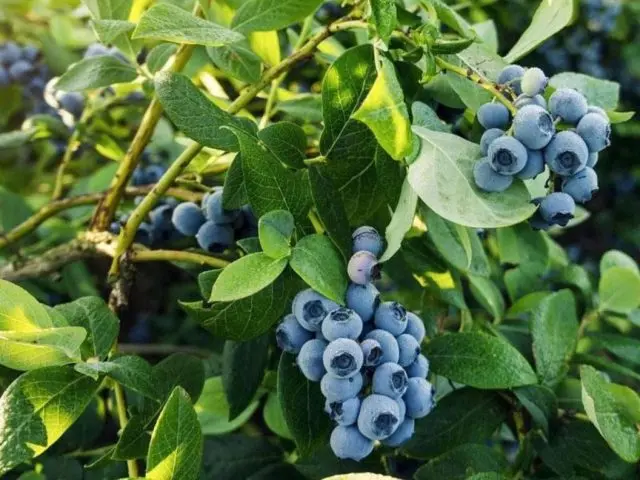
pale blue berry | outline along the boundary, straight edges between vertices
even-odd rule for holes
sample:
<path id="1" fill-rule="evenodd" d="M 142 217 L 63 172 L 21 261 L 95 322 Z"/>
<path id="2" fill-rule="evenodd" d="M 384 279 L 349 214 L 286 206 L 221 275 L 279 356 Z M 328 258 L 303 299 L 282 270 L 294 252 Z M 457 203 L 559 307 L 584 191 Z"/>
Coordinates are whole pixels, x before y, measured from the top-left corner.
<path id="1" fill-rule="evenodd" d="M 496 192 L 494 193 L 505 191 L 513 182 L 513 177 L 509 175 L 503 175 L 498 173 L 492 168 L 488 158 L 481 158 L 474 166 L 473 173 L 475 184 L 482 190 L 488 192 Z"/>
<path id="2" fill-rule="evenodd" d="M 357 423 L 359 431 L 366 437 L 372 440 L 381 440 L 386 438 L 393 434 L 398 427 L 400 418 L 398 403 L 394 400 L 386 396 L 377 394 L 373 394 L 363 398 Z"/>
<path id="3" fill-rule="evenodd" d="M 591 200 L 593 196 L 598 190 L 598 178 L 596 173 L 591 167 L 587 167 L 572 176 L 565 178 L 562 183 L 562 191 L 570 195 L 577 203 L 585 203 Z"/>

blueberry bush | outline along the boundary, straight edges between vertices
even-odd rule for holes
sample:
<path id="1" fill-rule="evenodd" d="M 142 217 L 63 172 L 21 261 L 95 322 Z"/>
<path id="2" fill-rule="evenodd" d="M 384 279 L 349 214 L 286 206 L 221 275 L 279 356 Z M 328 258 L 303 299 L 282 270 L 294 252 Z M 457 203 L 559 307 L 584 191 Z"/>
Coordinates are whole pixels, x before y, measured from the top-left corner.
<path id="1" fill-rule="evenodd" d="M 640 71 L 637 58 L 640 11 L 635 2 L 616 0 L 28 0 L 0 4 L 0 476 L 7 479 L 269 480 L 274 479 L 637 479 L 640 474 L 640 246 L 637 150 Z"/>

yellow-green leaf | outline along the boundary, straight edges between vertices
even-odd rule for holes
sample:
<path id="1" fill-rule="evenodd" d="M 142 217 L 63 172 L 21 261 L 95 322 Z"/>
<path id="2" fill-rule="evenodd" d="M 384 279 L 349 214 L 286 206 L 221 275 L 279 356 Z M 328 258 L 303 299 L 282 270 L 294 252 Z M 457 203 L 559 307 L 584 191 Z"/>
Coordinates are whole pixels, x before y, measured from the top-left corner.
<path id="1" fill-rule="evenodd" d="M 51 328 L 64 325 L 55 325 L 53 320 L 42 305 L 26 291 L 20 287 L 4 280 L 0 280 L 0 331 L 6 331 L 6 330 L 27 332 L 39 330 L 43 328 Z"/>

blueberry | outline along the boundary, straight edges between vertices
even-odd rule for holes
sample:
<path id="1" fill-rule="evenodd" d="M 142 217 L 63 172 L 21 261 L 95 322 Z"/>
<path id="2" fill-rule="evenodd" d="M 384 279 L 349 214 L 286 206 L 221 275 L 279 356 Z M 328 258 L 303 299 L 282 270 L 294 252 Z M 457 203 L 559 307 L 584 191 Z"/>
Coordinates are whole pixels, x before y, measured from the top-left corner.
<path id="1" fill-rule="evenodd" d="M 359 461 L 371 454 L 374 447 L 374 442 L 361 434 L 357 427 L 353 426 L 339 426 L 332 431 L 330 439 L 330 445 L 335 456 L 341 459 L 349 459 Z"/>
<path id="2" fill-rule="evenodd" d="M 533 230 L 547 230 L 553 226 L 553 224 L 546 221 L 542 217 L 539 211 L 536 211 L 529 219 L 529 224 Z"/>
<path id="3" fill-rule="evenodd" d="M 593 168 L 597 165 L 599 157 L 599 156 L 598 152 L 592 152 L 591 154 L 590 152 L 587 161 L 587 167 Z"/>
<path id="4" fill-rule="evenodd" d="M 378 289 L 371 283 L 360 285 L 352 282 L 347 289 L 346 298 L 346 305 L 360 316 L 363 322 L 369 322 L 372 318 L 380 302 Z"/>
<path id="5" fill-rule="evenodd" d="M 363 352 L 358 343 L 353 340 L 344 338 L 339 338 L 329 343 L 323 355 L 323 363 L 328 374 L 338 378 L 348 378 L 357 375 L 362 367 L 364 362 Z"/>
<path id="6" fill-rule="evenodd" d="M 588 105 L 587 113 L 596 113 L 600 115 L 608 121 L 609 121 L 609 118 L 607 112 L 602 108 L 597 106 L 591 105 L 589 107 Z"/>
<path id="7" fill-rule="evenodd" d="M 476 185 L 481 189 L 488 192 L 501 192 L 507 189 L 513 183 L 513 176 L 502 175 L 494 171 L 488 159 L 486 157 L 479 160 L 474 166 L 473 174 Z"/>
<path id="8" fill-rule="evenodd" d="M 383 239 L 375 228 L 368 226 L 361 226 L 354 231 L 352 235 L 352 249 L 353 253 L 360 251 L 368 251 L 377 257 L 382 253 L 384 246 L 384 241 Z"/>
<path id="9" fill-rule="evenodd" d="M 357 423 L 359 431 L 366 437 L 372 440 L 381 440 L 386 438 L 393 434 L 398 427 L 400 418 L 398 403 L 393 399 L 383 395 L 375 394 L 371 394 L 362 401 Z"/>
<path id="10" fill-rule="evenodd" d="M 397 340 L 399 348 L 399 358 L 398 363 L 405 368 L 412 364 L 420 353 L 420 346 L 417 340 L 410 334 L 405 333 L 398 336 Z"/>
<path id="11" fill-rule="evenodd" d="M 9 85 L 11 82 L 9 75 L 6 69 L 1 65 L 0 66 L 0 87 Z"/>
<path id="12" fill-rule="evenodd" d="M 399 419 L 401 422 L 405 419 L 406 413 L 406 405 L 403 399 L 402 398 L 399 398 L 395 399 L 399 409 Z"/>
<path id="13" fill-rule="evenodd" d="M 19 60 L 9 66 L 8 72 L 11 78 L 16 82 L 24 82 L 29 79 L 33 71 L 33 65 L 29 62 L 25 60 Z"/>
<path id="14" fill-rule="evenodd" d="M 502 137 L 505 133 L 504 131 L 498 128 L 493 128 L 485 131 L 481 137 L 480 142 L 480 146 L 483 157 L 487 155 L 489 146 L 495 139 Z"/>
<path id="15" fill-rule="evenodd" d="M 548 79 L 544 72 L 540 68 L 534 67 L 526 70 L 521 80 L 521 87 L 523 94 L 532 97 L 541 93 L 547 87 Z"/>
<path id="16" fill-rule="evenodd" d="M 121 224 L 119 222 L 115 222 L 115 221 L 111 223 L 109 227 L 109 232 L 115 235 L 119 234 L 122 228 Z"/>
<path id="17" fill-rule="evenodd" d="M 380 329 L 376 329 L 366 334 L 365 339 L 371 339 L 375 340 L 380 344 L 382 351 L 382 356 L 379 363 L 389 362 L 393 362 L 397 363 L 399 359 L 399 347 L 396 339 L 392 334 L 385 330 Z"/>
<path id="18" fill-rule="evenodd" d="M 406 371 L 398 363 L 386 362 L 377 367 L 373 375 L 372 384 L 372 392 L 377 394 L 384 395 L 391 398 L 397 399 L 403 396 L 406 391 L 408 379 Z"/>
<path id="19" fill-rule="evenodd" d="M 532 97 L 525 95 L 520 95 L 513 104 L 518 110 L 528 105 L 536 105 L 541 107 L 547 110 L 547 103 L 545 99 L 542 95 L 539 94 Z"/>
<path id="20" fill-rule="evenodd" d="M 375 313 L 374 322 L 377 328 L 385 330 L 395 336 L 402 334 L 406 330 L 407 324 L 407 313 L 405 308 L 397 302 L 382 302 L 379 306 Z"/>
<path id="21" fill-rule="evenodd" d="M 135 235 L 134 242 L 142 244 L 146 246 L 150 246 L 153 242 L 155 240 L 154 235 L 154 228 L 150 223 L 144 222 L 139 225 Z"/>
<path id="22" fill-rule="evenodd" d="M 37 47 L 29 45 L 22 48 L 22 58 L 27 61 L 32 63 L 36 61 L 40 55 L 40 51 Z"/>
<path id="23" fill-rule="evenodd" d="M 318 382 L 322 379 L 326 372 L 322 360 L 324 351 L 328 345 L 325 341 L 317 339 L 312 339 L 303 344 L 297 357 L 296 358 L 296 363 L 305 377 L 311 381 Z"/>
<path id="24" fill-rule="evenodd" d="M 505 129 L 509 123 L 509 111 L 506 106 L 500 103 L 485 103 L 478 109 L 477 116 L 478 122 L 486 129 L 490 129 L 494 128 Z"/>
<path id="25" fill-rule="evenodd" d="M 76 119 L 80 117 L 84 109 L 84 99 L 83 95 L 78 92 L 68 92 L 58 95 L 58 101 L 61 109 L 66 111 L 73 115 Z"/>
<path id="26" fill-rule="evenodd" d="M 498 80 L 498 84 L 503 85 L 509 85 L 517 95 L 522 94 L 521 85 L 521 80 L 525 73 L 525 69 L 518 65 L 509 65 L 503 69 L 499 75 Z"/>
<path id="27" fill-rule="evenodd" d="M 553 93 L 549 100 L 549 109 L 550 113 L 561 118 L 568 123 L 575 124 L 587 113 L 588 106 L 585 98 L 582 94 L 575 90 L 570 88 L 560 88 Z"/>
<path id="28" fill-rule="evenodd" d="M 544 172 L 545 167 L 544 156 L 541 150 L 528 150 L 527 162 L 524 169 L 517 173 L 516 177 L 523 180 L 536 178 L 535 177 Z"/>
<path id="29" fill-rule="evenodd" d="M 11 64 L 19 60 L 22 54 L 20 47 L 16 43 L 9 41 L 3 45 L 2 49 L 0 53 L 0 63 Z"/>
<path id="30" fill-rule="evenodd" d="M 171 229 L 172 227 L 171 220 L 173 211 L 173 207 L 169 205 L 160 205 L 152 210 L 149 215 L 152 225 L 157 229 Z"/>
<path id="31" fill-rule="evenodd" d="M 555 132 L 555 126 L 552 117 L 544 108 L 537 105 L 528 105 L 518 110 L 513 121 L 514 136 L 526 147 L 530 149 L 536 150 L 544 148 L 551 140 Z"/>
<path id="32" fill-rule="evenodd" d="M 403 399 L 406 405 L 406 415 L 411 418 L 417 419 L 426 416 L 432 409 L 434 405 L 433 394 L 433 389 L 430 383 L 423 378 L 417 377 L 413 377 L 408 379 L 408 387 Z"/>
<path id="33" fill-rule="evenodd" d="M 139 167 L 136 167 L 132 175 L 131 180 L 132 185 L 135 186 L 145 185 L 147 183 L 146 180 L 146 176 L 144 170 L 138 166 Z"/>
<path id="34" fill-rule="evenodd" d="M 572 197 L 566 193 L 560 192 L 553 192 L 540 201 L 539 211 L 543 219 L 549 223 L 564 226 L 574 217 L 575 209 L 575 203 Z"/>
<path id="35" fill-rule="evenodd" d="M 421 354 L 417 356 L 415 361 L 406 368 L 407 373 L 409 377 L 415 377 L 426 378 L 429 372 L 429 363 L 427 359 L 424 355 Z"/>
<path id="36" fill-rule="evenodd" d="M 565 178 L 562 183 L 562 191 L 570 195 L 577 203 L 585 203 L 589 201 L 598 190 L 598 178 L 596 173 L 591 167 L 587 167 L 572 176 Z"/>
<path id="37" fill-rule="evenodd" d="M 182 202 L 173 211 L 171 220 L 175 228 L 181 233 L 186 236 L 195 236 L 198 232 L 198 231 L 205 222 L 204 216 L 199 206 L 192 202 Z"/>
<path id="38" fill-rule="evenodd" d="M 219 225 L 208 220 L 207 222 L 203 223 L 195 236 L 199 246 L 204 250 L 211 253 L 219 253 L 232 246 L 234 241 L 234 233 L 232 228 L 227 225 Z"/>
<path id="39" fill-rule="evenodd" d="M 370 252 L 366 251 L 358 251 L 352 255 L 348 263 L 348 274 L 352 282 L 357 284 L 364 285 L 380 277 L 380 267 L 377 260 L 377 257 Z"/>
<path id="40" fill-rule="evenodd" d="M 337 309 L 339 305 L 309 288 L 298 293 L 295 297 L 292 303 L 292 310 L 301 326 L 307 330 L 316 332 L 321 330 L 322 323 L 324 319 L 330 311 Z"/>
<path id="41" fill-rule="evenodd" d="M 358 397 L 354 397 L 341 402 L 331 402 L 327 400 L 325 403 L 325 410 L 333 421 L 340 425 L 346 426 L 356 424 L 361 402 Z"/>
<path id="42" fill-rule="evenodd" d="M 413 435 L 415 428 L 415 420 L 412 418 L 405 418 L 394 433 L 390 436 L 382 441 L 384 445 L 392 447 L 396 447 L 400 446 L 409 440 Z"/>
<path id="43" fill-rule="evenodd" d="M 492 169 L 498 173 L 504 175 L 513 175 L 519 172 L 525 167 L 527 159 L 527 150 L 520 141 L 513 137 L 507 136 L 503 136 L 493 141 L 490 145 L 488 151 L 488 157 Z"/>
<path id="44" fill-rule="evenodd" d="M 298 354 L 305 343 L 312 339 L 312 333 L 303 328 L 298 322 L 296 318 L 293 314 L 287 314 L 276 329 L 276 340 L 279 347 L 284 351 L 291 353 Z"/>
<path id="45" fill-rule="evenodd" d="M 338 378 L 328 373 L 323 376 L 320 382 L 320 388 L 322 393 L 329 402 L 343 402 L 357 396 L 362 389 L 364 382 L 362 374 L 358 371 L 355 375 L 349 378 Z"/>
<path id="46" fill-rule="evenodd" d="M 380 344 L 377 340 L 373 339 L 366 339 L 361 342 L 360 346 L 363 352 L 364 364 L 366 366 L 374 367 L 380 364 L 382 360 L 383 354 L 382 348 Z"/>
<path id="47" fill-rule="evenodd" d="M 611 126 L 608 120 L 598 113 L 586 113 L 578 123 L 576 130 L 577 134 L 580 135 L 585 142 L 590 152 L 599 152 L 610 145 Z"/>
<path id="48" fill-rule="evenodd" d="M 93 43 L 88 46 L 84 53 L 83 57 L 88 58 L 97 56 L 108 55 L 110 50 L 105 46 L 99 43 Z"/>
<path id="49" fill-rule="evenodd" d="M 206 218 L 219 224 L 229 224 L 234 222 L 241 213 L 241 210 L 225 210 L 223 207 L 223 192 L 221 189 L 204 196 L 202 203 L 202 207 Z"/>
<path id="50" fill-rule="evenodd" d="M 336 340 L 340 338 L 344 338 L 356 340 L 362 332 L 363 324 L 362 320 L 356 312 L 348 308 L 340 307 L 328 313 L 322 324 L 321 329 L 325 338 L 330 341 Z"/>
<path id="51" fill-rule="evenodd" d="M 166 168 L 161 165 L 155 164 L 147 166 L 144 170 L 144 172 L 146 179 L 146 184 L 154 184 L 158 182 L 164 174 L 166 172 Z"/>
<path id="52" fill-rule="evenodd" d="M 419 345 L 424 338 L 426 334 L 426 330 L 424 324 L 422 320 L 419 316 L 412 312 L 407 311 L 407 325 L 406 329 L 404 333 L 414 336 Z"/>
<path id="53" fill-rule="evenodd" d="M 586 165 L 589 153 L 587 145 L 579 135 L 571 131 L 563 131 L 558 133 L 544 150 L 545 161 L 551 170 L 560 175 L 567 176 L 572 175 L 583 169 Z"/>

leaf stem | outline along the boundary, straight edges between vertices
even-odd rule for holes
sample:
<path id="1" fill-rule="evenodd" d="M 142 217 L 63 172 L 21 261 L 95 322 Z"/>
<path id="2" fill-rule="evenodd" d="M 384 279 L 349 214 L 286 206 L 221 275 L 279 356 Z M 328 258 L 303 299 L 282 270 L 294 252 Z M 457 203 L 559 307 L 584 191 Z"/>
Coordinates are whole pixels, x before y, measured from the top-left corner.
<path id="1" fill-rule="evenodd" d="M 62 197 L 64 189 L 64 177 L 66 170 L 72 159 L 75 152 L 80 145 L 80 129 L 76 128 L 68 141 L 66 149 L 56 173 L 56 177 L 52 197 L 52 201 L 58 200 Z"/>
<path id="2" fill-rule="evenodd" d="M 113 384 L 113 389 L 115 396 L 118 418 L 121 431 L 125 428 L 128 422 L 126 407 L 126 403 L 122 387 L 119 383 L 115 382 Z M 137 478 L 139 474 L 137 462 L 134 458 L 133 460 L 127 460 L 128 477 Z"/>
<path id="3" fill-rule="evenodd" d="M 436 64 L 442 69 L 446 71 L 450 71 L 458 75 L 468 79 L 489 92 L 500 102 L 507 107 L 514 116 L 517 110 L 513 103 L 505 96 L 495 84 L 470 68 L 466 69 L 448 62 L 439 56 L 435 56 Z"/>
<path id="4" fill-rule="evenodd" d="M 320 234 L 324 232 L 325 230 L 316 212 L 312 210 L 310 210 L 308 214 L 308 217 L 312 224 L 316 232 L 316 233 Z"/>

